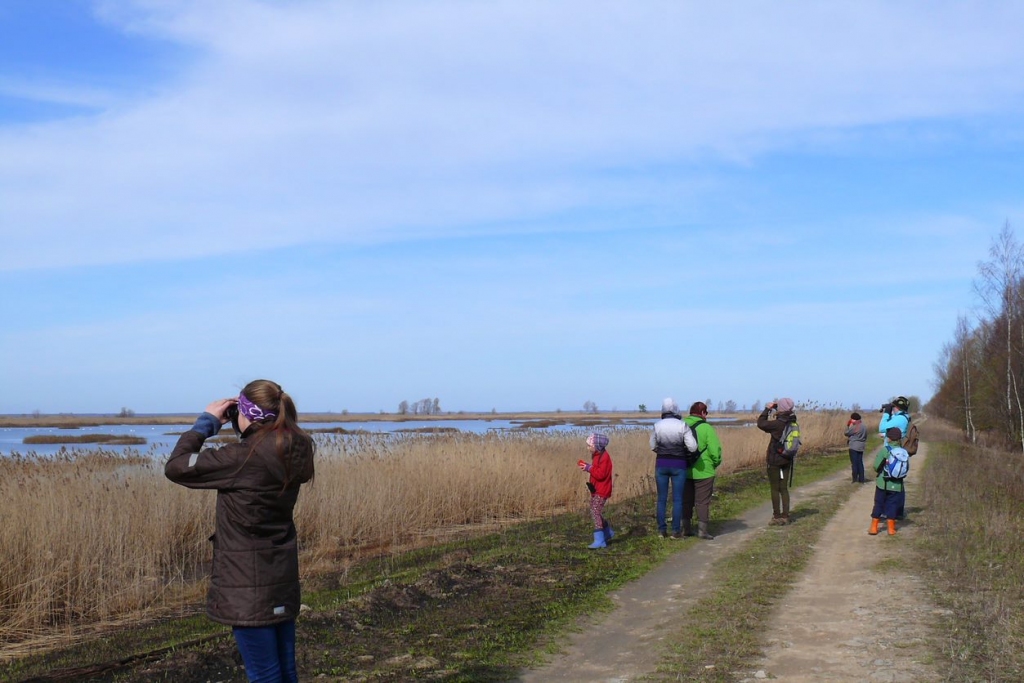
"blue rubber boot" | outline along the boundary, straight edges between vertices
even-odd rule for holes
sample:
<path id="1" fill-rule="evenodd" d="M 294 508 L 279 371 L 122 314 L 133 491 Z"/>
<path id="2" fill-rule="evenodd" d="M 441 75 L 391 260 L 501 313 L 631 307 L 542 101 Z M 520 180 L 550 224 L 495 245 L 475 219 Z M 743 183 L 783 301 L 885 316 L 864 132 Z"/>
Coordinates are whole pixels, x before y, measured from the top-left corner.
<path id="1" fill-rule="evenodd" d="M 614 538 L 615 534 L 613 528 L 607 520 L 604 520 L 603 524 L 603 528 L 604 540 L 606 544 Z"/>
<path id="2" fill-rule="evenodd" d="M 587 547 L 591 549 L 606 548 L 605 533 L 603 529 L 601 530 L 594 530 L 594 542 Z"/>

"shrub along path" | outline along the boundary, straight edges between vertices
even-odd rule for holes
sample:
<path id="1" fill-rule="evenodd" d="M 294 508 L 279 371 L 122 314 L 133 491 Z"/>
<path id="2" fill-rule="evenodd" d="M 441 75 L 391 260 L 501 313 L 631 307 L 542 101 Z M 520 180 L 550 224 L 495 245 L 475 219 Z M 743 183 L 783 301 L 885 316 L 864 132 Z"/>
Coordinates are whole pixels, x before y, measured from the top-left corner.
<path id="1" fill-rule="evenodd" d="M 767 624 L 767 651 L 749 672 L 735 672 L 736 678 L 812 681 L 940 681 L 931 660 L 926 638 L 936 613 L 918 580 L 902 567 L 898 551 L 914 537 L 914 482 L 927 454 L 923 443 L 908 478 L 908 516 L 895 537 L 867 535 L 874 492 L 874 483 L 859 485 L 823 528 L 806 570 L 797 579 L 793 590 L 782 596 Z M 785 528 L 767 527 L 772 511 L 769 502 L 717 527 L 717 540 L 695 542 L 692 548 L 676 554 L 651 573 L 619 590 L 614 596 L 615 610 L 584 625 L 558 656 L 542 667 L 523 673 L 518 680 L 524 683 L 567 681 L 620 683 L 648 678 L 677 680 L 665 666 L 666 654 L 688 609 L 698 604 L 716 561 L 739 552 L 764 533 L 802 534 L 815 510 L 793 515 L 794 523 Z M 847 472 L 792 490 L 794 506 L 851 485 Z M 708 666 L 708 679 L 733 676 Z"/>

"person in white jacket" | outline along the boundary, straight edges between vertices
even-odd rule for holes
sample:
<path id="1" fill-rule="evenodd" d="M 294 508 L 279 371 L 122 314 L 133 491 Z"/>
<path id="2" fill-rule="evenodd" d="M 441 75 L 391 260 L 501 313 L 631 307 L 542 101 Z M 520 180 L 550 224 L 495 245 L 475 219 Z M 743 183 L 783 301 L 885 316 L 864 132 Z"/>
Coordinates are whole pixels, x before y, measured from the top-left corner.
<path id="1" fill-rule="evenodd" d="M 673 497 L 672 538 L 682 538 L 682 529 L 683 494 L 687 475 L 687 453 L 698 451 L 697 441 L 690 427 L 683 421 L 675 400 L 670 397 L 663 400 L 661 418 L 655 425 L 650 438 L 650 449 L 656 454 L 655 469 L 655 478 L 657 489 L 657 499 L 656 516 L 659 533 L 665 538 L 669 538 L 666 512 L 669 487 L 671 483 Z"/>

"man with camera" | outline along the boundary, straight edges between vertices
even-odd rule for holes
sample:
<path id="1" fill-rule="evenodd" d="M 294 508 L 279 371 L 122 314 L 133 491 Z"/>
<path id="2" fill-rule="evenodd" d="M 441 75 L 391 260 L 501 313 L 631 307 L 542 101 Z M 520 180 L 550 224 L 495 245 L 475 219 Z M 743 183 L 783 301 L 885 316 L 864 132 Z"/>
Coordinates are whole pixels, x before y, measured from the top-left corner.
<path id="1" fill-rule="evenodd" d="M 901 434 L 901 438 L 905 437 L 910 424 L 909 407 L 909 400 L 903 396 L 898 396 L 890 403 L 882 404 L 881 411 L 883 414 L 879 427 L 879 433 L 883 440 L 883 444 L 888 442 L 886 435 L 887 430 L 892 427 L 899 427 Z"/>
<path id="2" fill-rule="evenodd" d="M 881 408 L 882 416 L 879 427 L 879 432 L 883 440 L 883 447 L 892 442 L 895 447 L 902 447 L 902 441 L 907 435 L 911 419 L 909 413 L 909 400 L 903 396 L 898 396 L 890 403 L 883 404 Z M 900 500 L 896 519 L 901 520 L 905 519 L 905 483 L 901 482 L 904 497 Z M 900 432 L 900 441 L 895 441 L 888 438 L 887 431 L 891 428 L 898 428 Z"/>

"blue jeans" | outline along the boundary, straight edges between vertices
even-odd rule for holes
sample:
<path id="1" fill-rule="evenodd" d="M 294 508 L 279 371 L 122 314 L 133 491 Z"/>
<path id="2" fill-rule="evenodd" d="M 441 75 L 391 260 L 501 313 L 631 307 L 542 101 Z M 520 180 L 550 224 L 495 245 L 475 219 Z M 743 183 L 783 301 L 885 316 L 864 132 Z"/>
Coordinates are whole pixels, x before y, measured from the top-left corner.
<path id="1" fill-rule="evenodd" d="M 687 476 L 687 470 L 684 466 L 680 468 L 670 467 L 655 467 L 655 477 L 657 489 L 657 504 L 656 511 L 658 528 L 660 532 L 667 532 L 666 512 L 669 485 L 671 481 L 673 499 L 673 509 L 672 524 L 674 534 L 681 531 L 684 486 Z"/>
<path id="2" fill-rule="evenodd" d="M 233 627 L 233 634 L 244 663 L 246 673 L 249 683 L 297 683 L 298 679 L 295 661 L 295 621 L 290 621 L 264 627 Z"/>

